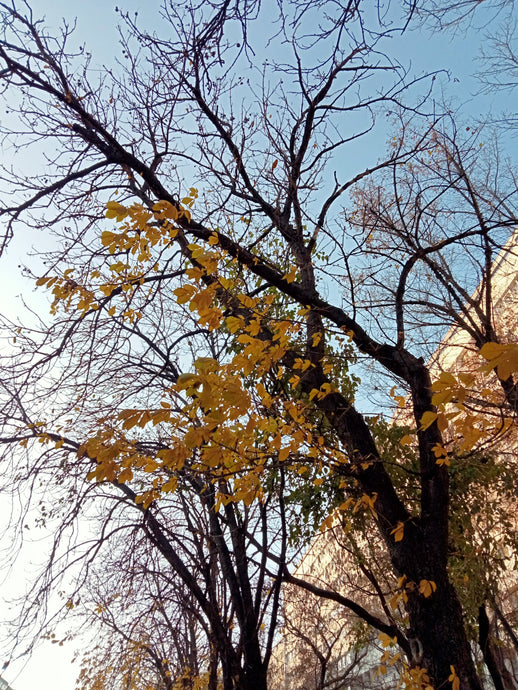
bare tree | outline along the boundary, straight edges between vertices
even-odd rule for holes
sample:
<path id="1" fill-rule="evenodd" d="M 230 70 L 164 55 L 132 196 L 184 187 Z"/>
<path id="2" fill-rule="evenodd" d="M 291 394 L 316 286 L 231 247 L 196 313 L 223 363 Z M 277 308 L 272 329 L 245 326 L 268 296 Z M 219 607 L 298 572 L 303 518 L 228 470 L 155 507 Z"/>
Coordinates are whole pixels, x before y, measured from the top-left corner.
<path id="1" fill-rule="evenodd" d="M 56 233 L 59 248 L 47 250 L 41 284 L 53 292 L 52 319 L 26 328 L 4 321 L 4 332 L 17 339 L 3 364 L 2 442 L 11 485 L 26 478 L 75 492 L 85 476 L 100 483 L 82 489 L 105 506 L 104 485 L 135 512 L 140 529 L 198 603 L 217 649 L 225 688 L 264 688 L 274 636 L 281 578 L 338 603 L 402 646 L 409 671 L 421 666 L 436 688 L 449 683 L 453 668 L 461 688 L 481 689 L 465 624 L 463 585 L 451 579 L 452 502 L 458 498 L 447 464 L 436 454 L 446 440 L 437 420 L 431 376 L 419 343 L 407 333 L 427 330 L 429 311 L 474 336 L 476 345 L 495 340 L 496 329 L 490 307 L 491 261 L 515 220 L 512 194 L 496 193 L 497 212 L 478 218 L 479 197 L 470 193 L 470 157 L 425 109 L 432 80 L 412 81 L 385 52 L 390 37 L 405 30 L 416 8 L 381 7 L 374 17 L 362 3 L 303 2 L 272 5 L 250 2 L 165 3 L 160 34 L 145 31 L 125 16 L 124 69 L 103 72 L 100 82 L 90 83 L 87 58 L 67 52 L 68 28 L 53 38 L 27 8 L 1 4 L 5 18 L 0 50 L 3 91 L 18 117 L 7 139 L 15 148 L 54 142 L 41 176 L 28 176 L 14 168 L 4 171 L 6 243 L 19 223 Z M 398 620 L 386 609 L 381 618 L 350 596 L 301 581 L 290 571 L 286 552 L 289 521 L 284 493 L 305 474 L 308 488 L 327 484 L 347 507 L 371 517 L 360 526 L 377 534 L 406 616 Z M 383 433 L 354 404 L 357 381 L 351 376 L 352 348 L 408 392 L 411 423 L 417 442 L 413 456 L 393 442 L 394 457 L 385 454 Z M 418 136 L 398 138 L 383 160 L 343 162 L 347 145 L 369 136 L 385 111 L 398 112 L 402 122 L 427 116 Z M 347 196 L 373 190 L 366 181 L 387 173 L 398 186 L 410 184 L 408 215 L 394 196 L 397 232 L 374 204 L 364 204 L 360 230 Z M 208 530 L 177 533 L 166 516 L 169 492 L 186 486 L 185 503 L 203 506 Z M 209 585 L 212 575 L 201 568 L 202 586 L 184 561 L 183 536 L 188 533 L 194 554 L 207 548 L 228 591 L 229 609 L 221 607 Z M 471 203 L 467 226 L 448 221 L 445 239 L 433 223 L 434 207 L 444 198 L 442 189 Z M 484 280 L 484 300 L 472 299 L 475 316 L 465 316 L 471 287 L 457 280 L 451 261 L 466 250 Z M 450 152 L 438 190 L 403 173 L 425 160 L 431 148 Z M 418 304 L 422 289 L 408 279 L 418 260 L 429 266 L 447 302 Z M 376 320 L 377 296 L 364 297 L 362 282 L 386 291 L 393 314 Z M 279 47 L 278 60 L 254 29 L 275 11 L 272 40 Z M 499 377 L 512 420 L 516 390 L 512 377 Z M 384 226 L 372 252 L 367 226 L 381 222 Z M 239 630 L 229 628 L 228 610 Z M 76 513 L 83 504 L 80 497 L 72 505 Z"/>

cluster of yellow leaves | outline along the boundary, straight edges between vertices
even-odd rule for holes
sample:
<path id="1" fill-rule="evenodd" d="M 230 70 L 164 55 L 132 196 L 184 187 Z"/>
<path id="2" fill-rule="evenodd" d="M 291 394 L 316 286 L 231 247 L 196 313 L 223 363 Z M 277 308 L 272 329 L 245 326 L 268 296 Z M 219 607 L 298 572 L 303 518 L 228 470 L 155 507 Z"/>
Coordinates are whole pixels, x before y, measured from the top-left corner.
<path id="1" fill-rule="evenodd" d="M 372 495 L 364 494 L 359 498 L 355 499 L 351 497 L 339 506 L 339 511 L 344 511 L 351 507 L 354 513 L 361 511 L 367 511 L 371 513 L 373 517 L 377 516 L 375 505 L 378 495 L 375 491 Z"/>
<path id="2" fill-rule="evenodd" d="M 129 442 L 122 436 L 114 438 L 113 430 L 104 430 L 84 443 L 78 451 L 79 456 L 87 456 L 96 460 L 96 466 L 87 476 L 88 480 L 105 481 L 118 481 L 122 483 L 133 479 L 133 470 L 138 467 L 147 472 L 152 472 L 156 467 L 156 461 L 150 456 L 138 452 L 134 443 Z"/>
<path id="3" fill-rule="evenodd" d="M 405 690 L 434 690 L 429 676 L 427 670 L 418 666 L 416 667 L 412 667 L 405 663 L 399 686 L 405 688 Z"/>
<path id="4" fill-rule="evenodd" d="M 397 395 L 396 394 L 397 386 L 393 386 L 389 393 L 396 403 L 399 409 L 405 407 L 406 401 L 406 400 L 405 396 Z"/>
<path id="5" fill-rule="evenodd" d="M 289 318 L 276 316 L 276 296 L 268 292 L 255 296 L 248 295 L 243 281 L 236 270 L 235 263 L 219 245 L 219 234 L 213 231 L 208 248 L 195 244 L 188 244 L 192 265 L 185 270 L 185 282 L 173 291 L 177 302 L 195 314 L 198 323 L 209 330 L 224 328 L 235 337 L 235 352 L 227 363 L 222 364 L 211 358 L 200 357 L 195 363 L 194 371 L 181 375 L 176 384 L 166 391 L 159 409 L 123 409 L 116 419 L 103 421 L 98 432 L 83 445 L 79 452 L 97 462 L 87 477 L 92 480 L 130 482 L 136 472 L 153 474 L 146 489 L 137 499 L 146 507 L 163 493 L 176 490 L 178 475 L 188 463 L 189 471 L 208 474 L 220 492 L 220 501 L 239 500 L 248 503 L 262 495 L 261 481 L 267 463 L 286 463 L 291 470 L 305 475 L 313 465 L 316 485 L 324 482 L 323 461 L 339 464 L 348 460 L 344 451 L 329 449 L 322 436 L 316 433 L 307 411 L 315 400 L 320 400 L 333 391 L 330 384 L 286 400 L 270 396 L 263 377 L 274 378 L 296 389 L 305 373 L 312 365 L 308 359 L 297 358 L 291 375 L 285 371 L 281 361 L 299 335 L 308 311 L 304 308 Z M 127 206 L 111 200 L 107 205 L 106 217 L 119 223 L 117 230 L 103 232 L 100 240 L 111 256 L 117 254 L 117 260 L 108 267 L 108 275 L 93 269 L 80 286 L 66 271 L 62 278 L 52 277 L 39 279 L 38 284 L 53 288 L 55 303 L 83 311 L 105 307 L 110 316 L 115 315 L 115 305 L 106 303 L 116 291 L 127 303 L 120 315 L 131 322 L 143 315 L 129 306 L 130 298 L 143 285 L 147 272 L 159 272 L 156 249 L 166 247 L 179 235 L 178 219 L 188 218 L 198 191 L 192 188 L 178 207 L 163 200 L 150 209 L 137 204 Z M 152 456 L 139 451 L 139 440 L 147 426 L 160 426 L 161 449 Z M 375 497 L 364 496 L 357 503 L 355 510 L 366 509 L 374 512 Z M 224 310 L 229 301 L 242 307 L 241 311 L 233 309 L 234 316 L 224 316 Z M 323 361 L 324 372 L 330 373 L 334 363 Z M 288 281 L 296 280 L 296 270 L 285 276 Z"/>
<path id="6" fill-rule="evenodd" d="M 111 254 L 124 254 L 129 260 L 118 260 L 109 267 L 111 279 L 103 279 L 99 270 L 93 270 L 88 278 L 92 280 L 100 279 L 96 285 L 89 286 L 82 284 L 80 277 L 72 278 L 73 269 L 67 269 L 62 276 L 47 276 L 37 279 L 36 285 L 51 288 L 54 299 L 50 313 L 56 313 L 59 304 L 65 311 L 72 309 L 82 312 L 99 309 L 100 298 L 109 297 L 117 289 L 130 294 L 143 283 L 143 266 L 153 259 L 152 249 L 158 245 L 167 246 L 176 237 L 178 230 L 176 223 L 180 217 L 190 218 L 188 207 L 192 206 L 198 190 L 191 188 L 190 195 L 182 200 L 182 204 L 178 208 L 166 201 L 157 202 L 151 210 L 137 203 L 127 207 L 113 200 L 107 203 L 106 217 L 122 224 L 118 232 L 104 231 L 101 235 L 101 241 Z M 122 316 L 132 322 L 142 316 L 132 310 L 127 310 Z M 116 308 L 112 306 L 108 313 L 113 316 Z"/>
<path id="7" fill-rule="evenodd" d="M 341 524 L 343 525 L 343 513 L 351 509 L 353 514 L 361 512 L 368 512 L 373 518 L 377 517 L 375 505 L 378 495 L 375 491 L 372 495 L 363 494 L 358 498 L 349 497 L 348 499 L 338 506 L 339 507 L 321 522 L 320 529 L 321 531 L 332 528 L 336 525 Z"/>
<path id="8" fill-rule="evenodd" d="M 186 399 L 181 408 L 174 411 L 164 402 L 163 409 L 154 411 L 125 410 L 118 416 L 125 430 L 148 424 L 166 423 L 170 436 L 170 447 L 158 452 L 154 467 L 167 476 L 182 469 L 188 459 L 190 471 L 210 475 L 219 487 L 225 486 L 220 493 L 220 501 L 233 500 L 242 501 L 247 504 L 262 496 L 261 480 L 267 463 L 288 463 L 289 468 L 299 471 L 307 468 L 297 463 L 299 456 L 319 462 L 324 439 L 315 435 L 312 425 L 304 416 L 306 405 L 302 400 L 274 401 L 260 380 L 253 388 L 246 388 L 246 379 L 235 371 L 270 371 L 286 351 L 288 331 L 281 322 L 278 332 L 275 324 L 270 324 L 278 340 L 265 340 L 248 336 L 244 341 L 244 349 L 236 354 L 228 364 L 222 365 L 212 358 L 204 357 L 195 361 L 195 372 L 182 374 L 170 392 L 177 396 L 184 395 Z M 175 486 L 169 480 L 160 485 L 162 492 L 174 490 Z"/>
<path id="9" fill-rule="evenodd" d="M 154 262 L 153 250 L 157 247 L 165 247 L 171 244 L 179 230 L 177 222 L 181 217 L 190 218 L 189 210 L 183 206 L 177 207 L 166 201 L 158 201 L 150 210 L 137 203 L 127 207 L 114 201 L 107 203 L 106 217 L 121 223 L 118 232 L 104 231 L 101 236 L 101 241 L 111 254 L 122 253 L 128 258 L 124 261 L 120 260 L 109 266 L 113 279 L 99 283 L 97 288 L 103 295 L 108 297 L 118 288 L 122 291 L 131 295 L 144 281 L 145 268 L 147 264 L 151 264 L 156 272 L 159 267 Z M 190 196 L 183 200 L 190 207 L 198 193 L 193 187 Z M 93 271 L 91 278 L 101 278 L 99 271 Z M 113 306 L 109 312 L 112 316 L 116 312 Z"/>
<path id="10" fill-rule="evenodd" d="M 447 431 L 451 439 L 450 444 L 461 452 L 470 451 L 479 444 L 496 438 L 508 430 L 512 423 L 512 418 L 485 414 L 469 406 L 469 397 L 476 397 L 490 404 L 497 405 L 502 402 L 502 396 L 497 386 L 480 386 L 479 377 L 469 373 L 460 373 L 456 376 L 447 372 L 442 372 L 440 376 L 432 385 L 433 394 L 432 403 L 438 408 L 436 413 L 426 412 L 420 420 L 423 430 L 436 421 L 441 432 Z M 438 464 L 450 465 L 447 449 L 438 444 L 434 449 Z M 481 369 L 488 371 L 498 365 L 494 364 Z"/>
<path id="11" fill-rule="evenodd" d="M 394 666 L 397 662 L 402 662 L 402 670 L 398 687 L 407 690 L 434 690 L 427 669 L 417 666 L 411 666 L 405 661 L 402 658 L 401 652 L 392 652 L 393 648 L 397 645 L 397 638 L 381 632 L 378 636 L 384 650 L 380 660 L 380 665 L 377 670 L 377 675 L 385 675 L 389 667 Z M 452 690 L 460 690 L 460 680 L 455 671 L 454 666 L 450 666 L 451 673 L 448 679 L 452 686 Z"/>
<path id="12" fill-rule="evenodd" d="M 207 672 L 194 676 L 192 670 L 187 666 L 177 678 L 173 686 L 173 690 L 185 690 L 185 688 L 189 688 L 192 690 L 204 690 L 208 687 L 208 683 L 210 678 L 210 673 Z"/>
<path id="13" fill-rule="evenodd" d="M 432 385 L 432 402 L 438 411 L 426 411 L 421 418 L 421 429 L 424 430 L 436 422 L 439 430 L 447 433 L 449 440 L 445 446 L 437 444 L 433 449 L 439 465 L 450 465 L 448 448 L 454 448 L 462 453 L 472 450 L 483 442 L 492 442 L 507 431 L 513 423 L 512 417 L 497 414 L 489 415 L 478 410 L 469 401 L 475 399 L 496 408 L 503 403 L 503 395 L 495 381 L 488 384 L 481 375 L 495 371 L 502 381 L 508 380 L 513 373 L 518 372 L 518 344 L 512 343 L 508 344 L 486 343 L 478 353 L 487 361 L 475 373 L 463 372 L 456 375 L 449 372 L 442 372 Z M 414 441 L 413 435 L 407 434 L 401 440 L 401 445 L 411 445 Z M 393 389 L 390 393 L 402 408 L 405 404 L 405 399 L 401 396 L 396 396 Z"/>
<path id="14" fill-rule="evenodd" d="M 67 269 L 64 273 L 63 277 L 42 277 L 36 280 L 36 286 L 44 286 L 48 289 L 52 288 L 52 292 L 54 300 L 51 306 L 51 313 L 56 314 L 58 305 L 62 305 L 65 311 L 72 309 L 79 311 L 83 313 L 90 310 L 96 310 L 99 306 L 93 291 L 79 284 L 71 277 L 72 269 Z"/>
<path id="15" fill-rule="evenodd" d="M 417 592 L 425 598 L 429 598 L 436 590 L 438 585 L 433 581 L 424 579 L 420 580 L 419 584 L 408 579 L 405 574 L 398 579 L 398 584 L 397 589 L 389 601 L 389 606 L 395 611 L 401 603 L 407 603 L 409 593 Z"/>
<path id="16" fill-rule="evenodd" d="M 127 690 L 153 690 L 157 686 L 152 682 L 150 682 L 145 661 L 148 654 L 148 640 L 127 639 L 123 649 L 116 656 L 103 648 L 97 647 L 92 648 L 82 657 L 80 673 L 76 685 L 84 690 L 110 690 L 114 687 L 123 687 Z M 163 660 L 165 666 L 168 660 Z M 165 675 L 170 675 L 168 670 Z"/>
<path id="17" fill-rule="evenodd" d="M 221 325 L 223 317 L 223 313 L 217 302 L 217 288 L 214 284 L 204 285 L 201 282 L 197 284 L 188 283 L 174 290 L 174 293 L 179 304 L 188 304 L 190 311 L 197 311 L 199 324 L 206 327 L 211 331 L 218 329 Z M 195 269 L 189 269 L 192 273 Z"/>
<path id="18" fill-rule="evenodd" d="M 397 637 L 392 637 L 385 633 L 379 633 L 378 636 L 384 650 L 381 657 L 379 666 L 377 670 L 377 675 L 386 675 L 388 668 L 393 666 L 402 659 L 401 652 L 394 652 L 393 648 L 397 643 Z"/>
<path id="19" fill-rule="evenodd" d="M 180 205 L 176 206 L 167 201 L 162 200 L 154 204 L 151 211 L 145 207 L 139 204 L 133 204 L 129 208 L 115 201 L 109 201 L 106 205 L 106 211 L 105 216 L 109 219 L 115 219 L 117 223 L 121 223 L 124 219 L 129 219 L 130 226 L 140 230 L 144 230 L 152 217 L 165 221 L 164 226 L 171 228 L 171 222 L 175 222 L 182 218 L 190 220 L 191 216 L 189 211 L 198 195 L 197 189 L 191 187 L 189 191 L 189 195 L 183 199 Z"/>
<path id="20" fill-rule="evenodd" d="M 195 361 L 195 371 L 182 374 L 168 393 L 176 402 L 173 410 L 171 402 L 164 400 L 159 409 L 125 409 L 118 414 L 119 435 L 114 441 L 114 432 L 104 432 L 89 440 L 80 451 L 97 460 L 97 467 L 87 476 L 98 481 L 131 481 L 135 469 L 154 474 L 151 488 L 139 498 L 145 507 L 163 492 L 175 491 L 176 477 L 188 461 L 190 471 L 209 474 L 220 489 L 220 501 L 236 500 L 248 503 L 262 496 L 261 480 L 267 463 L 287 463 L 290 468 L 301 473 L 308 469 L 300 460 L 321 463 L 325 445 L 323 437 L 315 435 L 312 423 L 304 416 L 308 404 L 302 400 L 287 400 L 273 399 L 259 378 L 253 387 L 247 386 L 246 376 L 252 372 L 258 375 L 277 369 L 277 377 L 282 377 L 284 372 L 278 361 L 286 354 L 290 337 L 299 325 L 283 321 L 269 323 L 272 340 L 250 335 L 257 328 L 253 321 L 247 324 L 242 321 L 243 332 L 237 337 L 243 348 L 224 366 L 208 356 Z M 154 458 L 135 451 L 137 443 L 126 439 L 128 431 L 164 424 L 169 438 L 168 447 L 158 451 Z M 365 497 L 365 507 L 373 508 L 375 497 Z M 334 462 L 343 462 L 344 458 L 338 454 Z M 318 391 L 318 395 L 326 395 L 325 391 Z"/>

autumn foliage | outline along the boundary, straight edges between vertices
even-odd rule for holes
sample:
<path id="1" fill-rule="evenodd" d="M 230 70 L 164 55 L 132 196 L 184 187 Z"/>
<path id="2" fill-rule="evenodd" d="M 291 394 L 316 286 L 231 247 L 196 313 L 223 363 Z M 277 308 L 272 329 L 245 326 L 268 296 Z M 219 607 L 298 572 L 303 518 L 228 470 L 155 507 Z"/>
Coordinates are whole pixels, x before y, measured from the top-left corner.
<path id="1" fill-rule="evenodd" d="M 49 176 L 9 175 L 6 244 L 22 219 L 56 234 L 57 247 L 45 247 L 34 282 L 50 311 L 24 323 L 2 319 L 9 350 L 2 361 L 2 443 L 7 490 L 27 492 L 38 512 L 37 525 L 56 531 L 48 565 L 23 609 L 23 625 L 48 621 L 40 600 L 51 602 L 57 580 L 72 572 L 71 593 L 60 594 L 62 619 L 87 619 L 106 636 L 84 658 L 80 683 L 87 690 L 117 685 L 168 690 L 264 690 L 282 682 L 273 673 L 283 625 L 318 659 L 320 689 L 328 686 L 333 646 L 359 663 L 374 645 L 379 652 L 378 677 L 396 671 L 406 690 L 483 689 L 483 663 L 497 688 L 509 685 L 509 651 L 516 645 L 512 569 L 518 554 L 514 516 L 518 346 L 513 340 L 512 274 L 515 269 L 516 186 L 494 150 L 486 154 L 483 129 L 457 126 L 449 114 L 429 113 L 421 88 L 434 89 L 435 77 L 410 79 L 382 54 L 419 14 L 412 3 L 373 18 L 357 3 L 281 2 L 274 37 L 282 36 L 286 59 L 264 57 L 263 74 L 252 89 L 244 75 L 254 72 L 254 51 L 270 51 L 251 30 L 269 8 L 254 0 L 246 3 L 174 4 L 163 8 L 169 35 L 163 40 L 124 15 L 128 37 L 123 40 L 126 74 L 90 87 L 87 65 L 71 77 L 77 56 L 67 52 L 68 29 L 57 43 L 20 9 L 0 3 L 10 38 L 0 38 L 0 80 L 19 110 L 28 146 L 41 130 L 60 150 Z M 295 590 L 318 608 L 324 600 L 346 633 L 324 653 L 286 604 Z M 348 169 L 337 154 L 375 129 L 382 112 L 391 129 L 388 146 L 376 163 L 352 160 Z M 327 534 L 336 536 L 337 554 L 331 578 L 318 571 L 326 559 L 316 557 L 314 571 L 300 576 L 303 551 Z"/>

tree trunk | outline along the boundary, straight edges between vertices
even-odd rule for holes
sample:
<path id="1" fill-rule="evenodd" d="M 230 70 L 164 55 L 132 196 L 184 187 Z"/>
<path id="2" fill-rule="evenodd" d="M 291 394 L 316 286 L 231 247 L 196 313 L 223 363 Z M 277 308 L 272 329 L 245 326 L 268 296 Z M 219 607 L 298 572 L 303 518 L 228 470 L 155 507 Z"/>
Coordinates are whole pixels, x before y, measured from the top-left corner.
<path id="1" fill-rule="evenodd" d="M 504 660 L 502 657 L 502 651 L 493 642 L 491 632 L 492 626 L 487 614 L 485 604 L 482 604 L 479 609 L 479 644 L 482 651 L 484 660 L 496 690 L 516 690 L 516 685 L 511 675 L 505 666 Z"/>
<path id="2" fill-rule="evenodd" d="M 445 578 L 436 582 L 438 588 L 427 598 L 417 592 L 411 594 L 407 605 L 411 633 L 410 640 L 414 656 L 413 662 L 426 669 L 434 687 L 450 687 L 452 683 L 448 679 L 452 672 L 451 667 L 455 668 L 455 673 L 459 677 L 461 690 L 482 690 L 482 685 L 474 665 L 471 648 L 466 635 L 461 606 L 455 591 L 450 582 Z"/>
<path id="3" fill-rule="evenodd" d="M 406 575 L 405 591 L 408 597 L 406 607 L 409 617 L 409 629 L 408 636 L 412 652 L 411 663 L 426 670 L 434 688 L 451 688 L 449 677 L 452 673 L 452 667 L 459 678 L 461 690 L 482 690 L 482 685 L 473 661 L 472 651 L 465 631 L 462 608 L 455 590 L 448 578 L 446 564 L 441 548 L 436 539 L 426 538 L 423 530 L 417 528 L 408 532 L 400 543 L 391 547 L 391 556 L 395 571 L 401 576 Z M 420 592 L 419 587 L 423 579 L 435 583 L 436 589 L 425 597 L 426 592 Z"/>
<path id="4" fill-rule="evenodd" d="M 254 668 L 248 667 L 245 670 L 245 684 L 242 686 L 237 686 L 235 690 L 267 690 L 267 676 L 265 671 L 261 664 L 261 666 L 255 666 Z"/>

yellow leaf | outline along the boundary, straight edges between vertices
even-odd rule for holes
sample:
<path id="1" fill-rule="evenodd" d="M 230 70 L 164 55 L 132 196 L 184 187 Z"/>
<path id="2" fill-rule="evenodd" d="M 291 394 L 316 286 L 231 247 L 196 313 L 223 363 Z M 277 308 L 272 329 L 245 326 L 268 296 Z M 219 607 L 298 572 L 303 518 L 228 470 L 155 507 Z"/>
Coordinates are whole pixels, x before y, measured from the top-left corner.
<path id="1" fill-rule="evenodd" d="M 235 333 L 240 330 L 243 330 L 244 322 L 242 318 L 230 316 L 225 319 L 225 323 L 230 333 Z"/>
<path id="2" fill-rule="evenodd" d="M 444 447 L 440 444 L 436 443 L 432 448 L 432 450 L 436 458 L 446 457 L 447 456 L 447 452 Z"/>
<path id="3" fill-rule="evenodd" d="M 289 447 L 285 447 L 280 449 L 278 456 L 279 462 L 283 462 L 289 457 L 290 451 Z M 305 470 L 307 469 L 305 468 L 300 468 Z"/>
<path id="4" fill-rule="evenodd" d="M 426 411 L 421 418 L 421 430 L 425 430 L 431 426 L 437 419 L 438 414 L 430 411 Z"/>
<path id="5" fill-rule="evenodd" d="M 501 344 L 493 342 L 488 342 L 483 345 L 479 352 L 482 357 L 489 361 L 496 358 L 501 354 L 503 346 Z"/>
<path id="6" fill-rule="evenodd" d="M 514 373 L 518 371 L 518 344 L 514 343 L 509 344 L 487 343 L 480 349 L 480 354 L 488 361 L 488 365 L 482 367 L 482 371 L 489 371 L 496 368 L 497 373 L 500 379 L 506 380 Z"/>
<path id="7" fill-rule="evenodd" d="M 117 480 L 119 484 L 121 484 L 130 481 L 133 477 L 133 473 L 131 469 L 130 468 L 126 468 L 118 475 Z"/>
<path id="8" fill-rule="evenodd" d="M 473 374 L 460 372 L 458 376 L 459 376 L 459 379 L 463 384 L 468 386 L 473 384 L 475 380 L 475 376 Z"/>
<path id="9" fill-rule="evenodd" d="M 195 374 L 189 373 L 184 373 L 179 376 L 176 383 L 177 383 L 178 388 L 182 389 L 186 389 L 190 387 L 197 386 L 201 384 L 201 378 Z"/>
<path id="10" fill-rule="evenodd" d="M 257 319 L 254 319 L 247 325 L 245 329 L 250 335 L 254 337 L 258 335 L 260 331 L 261 325 L 261 324 L 260 320 L 256 318 Z"/>
<path id="11" fill-rule="evenodd" d="M 219 279 L 220 284 L 226 289 L 228 289 L 233 286 L 233 281 L 223 276 L 220 276 Z"/>
<path id="12" fill-rule="evenodd" d="M 379 493 L 375 492 L 370 496 L 364 493 L 361 498 L 357 501 L 353 510 L 354 513 L 358 512 L 361 509 L 367 509 L 371 511 L 376 516 L 376 512 L 374 508 L 375 503 L 377 499 L 378 494 Z"/>
<path id="13" fill-rule="evenodd" d="M 176 477 L 171 477 L 169 480 L 162 485 L 161 490 L 164 493 L 174 493 L 176 490 L 178 481 Z"/>
<path id="14" fill-rule="evenodd" d="M 174 290 L 173 293 L 174 293 L 179 304 L 184 304 L 190 301 L 196 292 L 196 287 L 192 285 L 188 284 Z"/>
<path id="15" fill-rule="evenodd" d="M 170 420 L 171 416 L 170 410 L 166 409 L 161 409 L 153 413 L 151 418 L 154 427 L 158 424 L 163 422 L 167 422 Z"/>
<path id="16" fill-rule="evenodd" d="M 448 372 L 443 372 L 440 374 L 439 381 L 448 386 L 456 385 L 457 381 L 456 377 L 452 374 Z"/>
<path id="17" fill-rule="evenodd" d="M 309 397 L 310 402 L 315 396 L 319 396 L 320 392 L 318 389 L 312 389 L 310 392 Z"/>
<path id="18" fill-rule="evenodd" d="M 452 686 L 452 690 L 460 690 L 460 680 L 456 673 L 454 665 L 450 665 L 451 674 L 450 675 L 448 679 L 451 682 Z"/>
<path id="19" fill-rule="evenodd" d="M 113 201 L 109 201 L 106 205 L 107 210 L 105 214 L 106 218 L 115 218 L 118 223 L 125 218 L 128 214 L 128 210 L 123 206 L 117 202 Z"/>
<path id="20" fill-rule="evenodd" d="M 196 359 L 194 363 L 196 370 L 204 374 L 218 371 L 220 367 L 218 361 L 210 357 L 201 357 Z"/>
<path id="21" fill-rule="evenodd" d="M 400 600 L 401 600 L 402 596 L 400 593 L 397 593 L 393 595 L 389 601 L 389 605 L 390 605 L 393 611 L 394 611 L 398 608 Z"/>
<path id="22" fill-rule="evenodd" d="M 312 334 L 312 346 L 315 347 L 320 343 L 322 337 L 321 333 L 317 333 L 319 332 Z"/>
<path id="23" fill-rule="evenodd" d="M 382 644 L 383 648 L 386 648 L 394 645 L 398 642 L 396 637 L 392 637 L 385 633 L 378 633 L 378 638 Z"/>
<path id="24" fill-rule="evenodd" d="M 441 414 L 437 416 L 437 425 L 440 432 L 445 432 L 448 426 L 448 416 L 444 414 Z"/>
<path id="25" fill-rule="evenodd" d="M 420 582 L 418 591 L 426 598 L 430 597 L 436 590 L 437 586 L 435 582 L 428 580 L 423 579 Z"/>
<path id="26" fill-rule="evenodd" d="M 178 217 L 178 210 L 169 201 L 161 200 L 153 205 L 152 209 L 156 214 L 160 214 L 160 218 L 166 218 L 172 220 L 176 220 Z"/>
<path id="27" fill-rule="evenodd" d="M 288 273 L 283 276 L 286 281 L 286 282 L 290 283 L 294 282 L 297 276 L 298 272 L 298 266 L 294 265 L 292 268 Z"/>
<path id="28" fill-rule="evenodd" d="M 390 533 L 394 535 L 394 539 L 396 543 L 402 541 L 404 534 L 404 523 L 400 521 L 399 521 L 394 529 L 392 529 Z"/>
<path id="29" fill-rule="evenodd" d="M 300 358 L 296 358 L 293 367 L 295 369 L 301 370 L 303 372 L 311 366 L 311 361 L 308 359 L 303 360 Z"/>
<path id="30" fill-rule="evenodd" d="M 412 435 L 406 434 L 408 435 L 403 436 L 400 441 L 401 445 L 406 446 L 410 445 L 413 443 L 414 439 Z"/>

